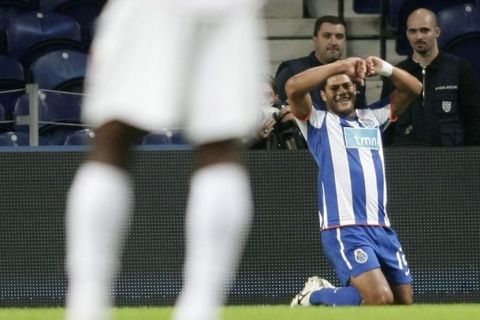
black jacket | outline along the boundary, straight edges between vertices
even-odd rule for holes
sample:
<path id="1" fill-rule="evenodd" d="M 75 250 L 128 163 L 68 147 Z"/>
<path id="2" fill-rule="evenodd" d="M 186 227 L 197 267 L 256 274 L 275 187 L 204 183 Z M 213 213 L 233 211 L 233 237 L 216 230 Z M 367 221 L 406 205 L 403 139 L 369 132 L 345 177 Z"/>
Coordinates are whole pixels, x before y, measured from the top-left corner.
<path id="1" fill-rule="evenodd" d="M 425 70 L 425 76 L 422 75 L 422 67 L 410 57 L 400 63 L 396 66 L 405 70 L 424 83 L 424 93 L 418 97 L 399 119 L 384 132 L 384 145 L 410 145 L 414 144 L 436 146 L 480 145 L 480 83 L 471 63 L 465 60 L 447 53 L 441 52 Z M 381 97 L 384 97 L 394 90 L 393 84 L 389 78 L 384 78 Z"/>
<path id="2" fill-rule="evenodd" d="M 318 60 L 315 55 L 315 51 L 313 51 L 307 56 L 282 62 L 279 66 L 276 73 L 275 78 L 278 86 L 280 99 L 282 102 L 286 102 L 287 98 L 285 90 L 285 85 L 288 79 L 294 75 L 311 68 L 323 65 L 323 63 Z M 320 95 L 320 88 L 318 87 L 311 90 L 310 93 L 315 108 L 320 109 L 325 109 L 325 104 Z M 357 85 L 357 89 L 356 108 L 364 108 L 367 104 L 365 94 L 365 86 Z"/>

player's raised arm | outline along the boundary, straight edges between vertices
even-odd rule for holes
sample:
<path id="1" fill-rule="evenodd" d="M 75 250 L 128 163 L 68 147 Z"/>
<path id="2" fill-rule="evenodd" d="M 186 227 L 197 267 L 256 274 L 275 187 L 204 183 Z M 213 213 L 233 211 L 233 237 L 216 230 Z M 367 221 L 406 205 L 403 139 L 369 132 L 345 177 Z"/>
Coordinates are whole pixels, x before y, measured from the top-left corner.
<path id="1" fill-rule="evenodd" d="M 399 68 L 393 66 L 387 62 L 377 57 L 370 56 L 366 59 L 367 67 L 367 75 L 370 76 L 379 75 L 391 78 L 396 89 L 390 94 L 390 98 L 392 107 L 392 118 L 396 118 L 406 110 L 406 109 L 422 91 L 422 85 L 420 81 L 407 72 Z"/>
<path id="2" fill-rule="evenodd" d="M 335 62 L 306 70 L 290 78 L 286 84 L 286 93 L 294 116 L 300 120 L 305 120 L 309 118 L 312 106 L 312 100 L 309 93 L 310 90 L 319 85 L 329 77 L 336 74 L 344 73 L 351 77 L 354 80 L 361 80 L 364 78 L 366 70 L 365 61 L 359 58 L 350 58 L 343 60 L 339 60 Z"/>

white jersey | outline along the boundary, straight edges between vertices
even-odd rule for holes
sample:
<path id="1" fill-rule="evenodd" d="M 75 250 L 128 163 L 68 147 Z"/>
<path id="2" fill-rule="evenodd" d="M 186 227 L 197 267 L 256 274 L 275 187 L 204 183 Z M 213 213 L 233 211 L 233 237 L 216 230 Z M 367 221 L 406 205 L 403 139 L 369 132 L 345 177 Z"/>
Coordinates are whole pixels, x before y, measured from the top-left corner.
<path id="1" fill-rule="evenodd" d="M 227 10 L 236 10 L 243 7 L 247 5 L 253 5 L 259 7 L 263 5 L 264 0 L 176 0 L 176 3 L 189 9 L 204 11 Z M 152 0 L 157 1 L 171 2 L 171 0 Z"/>
<path id="2" fill-rule="evenodd" d="M 367 109 L 357 109 L 355 118 L 340 117 L 332 112 L 323 110 L 315 110 L 312 106 L 312 113 L 308 121 L 299 122 L 300 128 L 319 167 L 318 188 L 318 198 L 321 229 L 325 229 L 350 225 L 370 225 L 391 226 L 386 211 L 387 199 L 381 129 L 389 120 L 390 112 L 390 105 L 386 99 L 369 106 Z"/>
<path id="3" fill-rule="evenodd" d="M 238 138 L 252 134 L 257 128 L 257 114 L 261 106 L 263 81 L 262 75 L 266 73 L 266 51 L 264 47 L 263 31 L 257 18 L 258 5 L 252 0 L 189 0 L 115 0 L 107 2 L 98 22 L 98 28 L 92 46 L 86 81 L 86 97 L 83 110 L 83 121 L 95 127 L 115 119 L 150 132 L 162 132 L 165 128 L 182 130 L 191 141 L 198 144 Z"/>

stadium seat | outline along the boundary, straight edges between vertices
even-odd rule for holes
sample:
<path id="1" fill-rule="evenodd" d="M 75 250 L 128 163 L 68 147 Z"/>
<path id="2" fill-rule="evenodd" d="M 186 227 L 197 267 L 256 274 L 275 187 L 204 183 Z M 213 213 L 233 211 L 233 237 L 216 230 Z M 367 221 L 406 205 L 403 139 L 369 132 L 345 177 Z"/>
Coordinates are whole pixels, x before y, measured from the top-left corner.
<path id="1" fill-rule="evenodd" d="M 19 62 L 12 58 L 0 54 L 0 102 L 3 106 L 5 110 L 5 120 L 13 120 L 12 113 L 17 99 L 24 93 L 25 83 L 23 66 Z M 13 130 L 13 125 L 8 129 Z M 17 91 L 11 91 L 13 90 L 19 90 Z"/>
<path id="2" fill-rule="evenodd" d="M 439 41 L 440 47 L 445 51 L 470 61 L 474 66 L 480 78 L 480 58 L 479 54 L 480 50 L 480 6 L 469 4 L 451 7 L 438 12 L 438 21 L 442 29 Z"/>
<path id="3" fill-rule="evenodd" d="M 4 132 L 9 130 L 5 129 L 6 125 L 5 121 L 6 121 L 5 115 L 5 111 L 3 106 L 0 102 L 0 132 Z"/>
<path id="4" fill-rule="evenodd" d="M 442 30 L 439 40 L 439 44 L 442 48 L 447 49 L 453 44 L 458 41 L 462 41 L 463 39 L 480 33 L 480 7 L 476 5 L 467 4 L 465 5 L 453 6 L 440 11 L 437 14 L 438 22 Z M 461 23 L 457 22 L 461 21 Z"/>
<path id="5" fill-rule="evenodd" d="M 87 62 L 87 54 L 81 52 L 70 50 L 60 50 L 56 51 L 50 52 L 38 58 L 31 66 L 29 70 L 29 78 L 31 82 L 38 83 L 40 89 L 58 90 L 62 91 L 77 92 L 83 92 L 83 83 L 85 75 Z"/>
<path id="6" fill-rule="evenodd" d="M 64 144 L 66 137 L 72 133 L 78 130 L 78 124 L 80 124 L 81 96 L 77 95 L 63 94 L 48 92 L 41 92 L 39 99 L 39 132 L 40 136 L 49 140 L 51 144 L 59 145 Z M 29 102 L 28 95 L 23 95 L 17 102 L 14 112 L 15 117 L 29 115 Z M 15 130 L 19 132 L 29 132 L 28 125 L 16 123 Z"/>
<path id="7" fill-rule="evenodd" d="M 475 0 L 389 0 L 389 10 L 388 21 L 397 29 L 396 52 L 401 55 L 407 55 L 411 54 L 411 49 L 406 36 L 406 21 L 411 12 L 419 8 L 427 8 L 436 13 L 443 9 L 460 4 L 471 3 Z"/>
<path id="8" fill-rule="evenodd" d="M 144 136 L 142 144 L 145 145 L 156 145 L 169 144 L 171 143 L 169 135 L 167 131 L 166 133 L 150 133 Z"/>
<path id="9" fill-rule="evenodd" d="M 77 124 L 81 122 L 81 106 L 82 96 L 80 95 L 65 94 L 61 93 L 46 92 L 42 92 L 41 96 L 43 100 L 44 112 L 44 121 L 51 122 L 75 123 Z"/>
<path id="10" fill-rule="evenodd" d="M 81 41 L 81 29 L 79 24 L 72 18 L 68 16 L 56 13 L 44 13 L 35 11 L 31 11 L 18 15 L 15 19 L 11 21 L 7 28 L 7 38 L 8 54 L 18 60 L 24 65 L 25 69 L 41 55 L 51 51 L 63 49 L 85 51 Z"/>
<path id="11" fill-rule="evenodd" d="M 0 147 L 6 147 L 23 146 L 27 146 L 31 145 L 29 140 L 30 138 L 28 133 L 22 132 L 7 132 L 0 134 Z M 38 143 L 43 146 L 50 145 L 49 141 L 45 138 L 39 137 L 39 139 Z"/>
<path id="12" fill-rule="evenodd" d="M 160 133 L 150 133 L 144 136 L 144 138 L 142 144 L 146 145 L 150 145 L 173 144 L 187 144 L 187 143 L 180 131 L 171 130 L 165 129 L 164 132 Z"/>
<path id="13" fill-rule="evenodd" d="M 172 131 L 172 134 L 170 138 L 171 144 L 187 144 L 187 142 L 185 139 L 184 135 L 179 131 Z"/>
<path id="14" fill-rule="evenodd" d="M 8 0 L 4 1 L 0 1 L 0 52 L 4 53 L 7 51 L 6 34 L 6 29 L 12 19 L 16 18 L 20 14 L 34 9 L 34 5 L 29 1 L 13 0 Z"/>
<path id="15" fill-rule="evenodd" d="M 0 146 L 28 146 L 29 144 L 29 135 L 25 133 L 7 132 L 5 133 L 0 134 Z"/>
<path id="16" fill-rule="evenodd" d="M 40 136 L 49 140 L 52 145 L 62 145 L 65 143 L 65 139 L 74 132 L 78 130 L 81 122 L 81 96 L 79 95 L 63 94 L 47 92 L 42 94 L 43 98 L 43 118 L 39 119 L 43 122 L 42 128 L 39 130 Z"/>
<path id="17" fill-rule="evenodd" d="M 82 39 L 86 48 L 90 45 L 96 19 L 99 15 L 103 8 L 107 0 L 70 0 L 68 1 L 62 1 L 62 3 L 55 8 L 55 12 L 63 14 L 69 16 L 73 18 L 80 24 L 82 32 Z"/>
<path id="18" fill-rule="evenodd" d="M 0 89 L 4 91 L 4 88 L 10 88 L 8 89 L 23 87 L 25 86 L 24 69 L 21 63 L 13 58 L 4 55 L 0 55 Z"/>
<path id="19" fill-rule="evenodd" d="M 55 8 L 64 3 L 71 1 L 72 0 L 37 0 L 38 2 L 38 6 L 40 11 L 45 12 L 51 12 L 55 11 Z"/>
<path id="20" fill-rule="evenodd" d="M 24 132 L 29 133 L 29 126 L 25 124 L 19 124 L 17 117 L 22 116 L 26 116 L 30 114 L 29 105 L 29 97 L 27 94 L 23 94 L 17 101 L 13 112 L 13 116 L 16 122 L 15 125 L 15 131 L 20 132 Z M 46 124 L 40 123 L 45 117 L 45 108 L 44 104 L 45 104 L 44 99 L 39 99 L 38 103 L 39 113 L 38 117 L 39 121 L 39 130 Z"/>
<path id="21" fill-rule="evenodd" d="M 95 136 L 94 131 L 90 129 L 82 129 L 74 132 L 68 136 L 66 137 L 64 145 L 88 145 L 92 144 L 94 136 Z"/>
<path id="22" fill-rule="evenodd" d="M 43 138 L 47 139 L 51 144 L 58 145 L 63 145 L 67 136 L 78 130 L 78 126 L 80 123 L 81 96 L 75 95 L 69 95 L 46 92 L 40 94 L 39 103 L 39 135 Z M 19 116 L 29 115 L 29 103 L 28 96 L 24 94 L 18 101 L 15 107 L 14 113 L 15 119 Z M 15 130 L 19 132 L 29 132 L 28 125 L 16 123 Z"/>
<path id="23" fill-rule="evenodd" d="M 356 13 L 365 14 L 376 14 L 380 13 L 381 9 L 381 1 L 384 1 L 382 0 L 354 0 L 353 3 L 353 9 Z"/>

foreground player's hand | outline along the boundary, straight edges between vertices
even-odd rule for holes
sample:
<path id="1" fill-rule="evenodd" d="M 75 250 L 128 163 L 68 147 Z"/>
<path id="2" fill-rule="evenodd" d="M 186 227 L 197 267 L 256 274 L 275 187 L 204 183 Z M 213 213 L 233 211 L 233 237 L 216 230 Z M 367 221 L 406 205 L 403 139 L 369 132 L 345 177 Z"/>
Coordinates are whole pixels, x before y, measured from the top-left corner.
<path id="1" fill-rule="evenodd" d="M 370 76 L 368 77 L 379 75 L 382 68 L 383 63 L 385 63 L 383 60 L 377 57 L 373 56 L 370 56 L 365 59 L 366 63 L 367 71 L 367 76 Z"/>
<path id="2" fill-rule="evenodd" d="M 364 84 L 364 79 L 366 75 L 367 69 L 366 65 L 366 61 L 363 59 L 355 57 L 350 58 L 341 61 L 344 63 L 345 69 L 345 73 L 354 81 L 359 83 Z"/>

